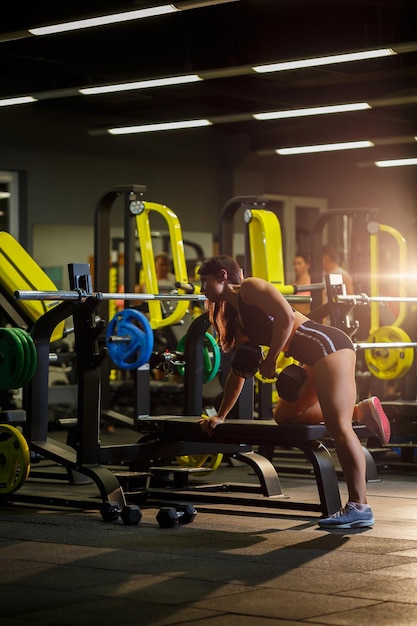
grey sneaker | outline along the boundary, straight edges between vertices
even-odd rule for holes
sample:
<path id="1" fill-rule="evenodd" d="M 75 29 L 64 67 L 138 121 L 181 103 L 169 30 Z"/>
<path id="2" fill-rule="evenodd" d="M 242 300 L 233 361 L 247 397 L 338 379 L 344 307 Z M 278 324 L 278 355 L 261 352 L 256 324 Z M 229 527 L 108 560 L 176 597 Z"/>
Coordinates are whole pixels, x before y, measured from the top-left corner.
<path id="1" fill-rule="evenodd" d="M 389 420 L 383 409 L 380 401 L 375 395 L 358 403 L 357 414 L 358 421 L 364 424 L 380 439 L 381 443 L 385 444 L 389 442 L 391 434 L 391 429 Z"/>
<path id="2" fill-rule="evenodd" d="M 367 507 L 364 511 L 358 511 L 352 503 L 348 502 L 344 508 L 326 518 L 320 519 L 317 524 L 322 528 L 329 529 L 336 528 L 352 528 L 369 527 L 373 526 L 375 522 L 371 508 Z"/>

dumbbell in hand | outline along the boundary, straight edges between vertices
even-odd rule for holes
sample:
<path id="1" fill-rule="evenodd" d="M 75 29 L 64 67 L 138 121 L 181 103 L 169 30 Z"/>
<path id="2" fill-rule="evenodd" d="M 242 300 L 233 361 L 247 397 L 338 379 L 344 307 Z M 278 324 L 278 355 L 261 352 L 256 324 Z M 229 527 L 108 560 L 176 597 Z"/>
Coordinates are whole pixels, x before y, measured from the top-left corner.
<path id="1" fill-rule="evenodd" d="M 249 341 L 241 344 L 234 354 L 232 359 L 231 366 L 235 373 L 243 378 L 247 379 L 253 376 L 258 370 L 263 358 L 261 347 L 253 345 Z"/>
<path id="2" fill-rule="evenodd" d="M 307 373 L 305 369 L 295 364 L 291 364 L 282 370 L 277 379 L 276 387 L 279 397 L 289 402 L 294 402 L 298 400 L 304 392 L 308 379 Z"/>
<path id="3" fill-rule="evenodd" d="M 283 368 L 276 380 L 276 386 L 279 397 L 289 402 L 294 402 L 299 399 L 304 391 L 307 380 L 307 373 L 305 369 L 294 363 Z M 263 353 L 261 347 L 250 344 L 250 342 L 246 342 L 238 348 L 233 357 L 231 367 L 236 374 L 246 379 L 256 374 L 263 359 Z"/>
<path id="4" fill-rule="evenodd" d="M 187 524 L 192 522 L 196 518 L 197 511 L 192 504 L 183 504 L 185 505 L 180 505 L 176 508 L 172 507 L 163 507 L 157 512 L 156 519 L 161 528 L 172 528 L 179 524 Z"/>

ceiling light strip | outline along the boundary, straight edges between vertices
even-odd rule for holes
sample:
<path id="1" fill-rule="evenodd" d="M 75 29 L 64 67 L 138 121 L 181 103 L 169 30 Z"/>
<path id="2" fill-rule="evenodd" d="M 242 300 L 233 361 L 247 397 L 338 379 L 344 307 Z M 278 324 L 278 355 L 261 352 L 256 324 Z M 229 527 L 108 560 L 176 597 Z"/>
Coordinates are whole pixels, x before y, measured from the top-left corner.
<path id="1" fill-rule="evenodd" d="M 173 6 L 180 10 L 186 10 L 206 7 L 211 6 L 215 6 L 223 4 L 227 4 L 235 2 L 239 2 L 242 0 L 196 0 L 195 2 L 191 2 L 187 0 L 184 2 L 182 1 L 173 3 Z"/>
<path id="2" fill-rule="evenodd" d="M 31 35 L 41 36 L 100 26 L 142 19 L 176 12 L 180 10 L 173 5 L 165 5 L 115 14 L 112 14 L 62 23 L 58 24 L 35 28 L 27 29 Z"/>
<path id="3" fill-rule="evenodd" d="M 61 90 L 53 92 L 53 96 L 48 95 L 47 98 L 54 97 L 65 97 L 74 95 L 78 93 L 85 95 L 91 95 L 156 87 L 166 85 L 177 84 L 230 77 L 246 75 L 251 73 L 255 68 L 250 67 L 238 67 L 220 70 L 204 71 L 197 75 L 193 74 L 180 77 L 159 78 L 133 82 L 77 89 L 78 88 Z M 292 114 L 288 112 L 283 113 L 279 112 L 263 113 L 254 114 L 255 119 L 278 119 L 288 117 L 297 117 L 301 115 Z M 346 55 L 334 55 L 331 57 L 324 57 L 324 59 L 333 59 L 343 57 L 355 58 L 359 55 L 370 54 L 376 51 L 369 51 L 360 53 L 353 53 Z M 302 115 L 315 115 L 326 112 L 321 106 L 309 109 L 304 109 Z M 372 106 L 378 106 L 402 104 L 404 99 L 400 98 L 394 101 L 384 102 L 375 102 Z M 281 63 L 272 64 L 262 67 L 281 67 L 294 62 L 283 62 Z M 311 63 L 314 59 L 302 60 L 296 63 Z M 371 106 L 366 103 L 362 103 L 363 109 Z M 415 101 L 415 96 L 408 99 L 413 102 Z M 39 99 L 43 99 L 43 94 L 39 93 Z M 190 7 L 187 8 L 196 8 L 196 6 Z M 394 50 L 392 54 L 397 54 Z M 175 80 L 179 78 L 179 83 Z M 357 106 L 354 104 L 348 106 Z M 332 112 L 336 112 L 335 108 Z"/>
<path id="4" fill-rule="evenodd" d="M 406 158 L 402 159 L 395 159 L 387 160 L 375 161 L 375 165 L 378 167 L 391 167 L 404 166 L 417 165 L 417 158 Z"/>
<path id="5" fill-rule="evenodd" d="M 254 66 L 251 68 L 258 73 L 266 73 L 321 66 L 340 63 L 378 58 L 397 54 L 397 52 L 391 48 L 384 48 L 365 51 L 348 53 L 319 57 L 283 62 Z"/>
<path id="6" fill-rule="evenodd" d="M 196 0 L 198 1 L 186 4 L 182 2 L 172 4 L 168 4 L 119 13 L 100 16 L 40 27 L 30 28 L 27 32 L 32 35 L 41 36 L 54 34 L 95 27 L 103 26 L 116 23 L 120 23 L 168 14 L 193 9 L 240 1 L 241 0 Z"/>
<path id="7" fill-rule="evenodd" d="M 253 114 L 253 117 L 258 120 L 269 120 L 290 118 L 306 116 L 310 116 L 346 112 L 351 112 L 360 110 L 371 109 L 371 105 L 365 102 L 360 102 L 358 103 L 342 104 L 307 108 L 259 113 Z"/>
<path id="8" fill-rule="evenodd" d="M 280 148 L 275 150 L 276 153 L 280 155 L 292 155 L 308 153 L 327 152 L 362 148 L 373 147 L 374 143 L 370 141 L 354 141 L 348 142 L 316 145 L 292 147 L 293 148 Z"/>
<path id="9" fill-rule="evenodd" d="M 38 101 L 37 100 L 37 99 L 31 96 L 18 96 L 20 97 L 15 97 L 3 99 L 0 99 L 0 106 L 11 106 L 15 105 L 29 103 Z"/>
<path id="10" fill-rule="evenodd" d="M 82 95 L 93 95 L 111 93 L 133 90 L 184 84 L 197 82 L 203 80 L 201 77 L 195 74 L 178 76 L 147 80 L 125 83 L 87 88 L 83 88 L 78 90 Z"/>
<path id="11" fill-rule="evenodd" d="M 208 126 L 212 125 L 212 122 L 206 119 L 198 119 L 194 120 L 188 120 L 172 122 L 150 124 L 134 126 L 120 127 L 106 129 L 108 133 L 114 135 L 119 135 L 151 132 L 171 130 L 181 129 L 185 129 Z"/>

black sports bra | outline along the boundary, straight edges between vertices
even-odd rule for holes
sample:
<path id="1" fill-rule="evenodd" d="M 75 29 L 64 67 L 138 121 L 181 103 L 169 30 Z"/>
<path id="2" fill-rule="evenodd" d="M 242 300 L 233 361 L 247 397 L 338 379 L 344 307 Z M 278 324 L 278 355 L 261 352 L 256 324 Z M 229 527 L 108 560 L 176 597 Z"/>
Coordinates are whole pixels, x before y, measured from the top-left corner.
<path id="1" fill-rule="evenodd" d="M 263 311 L 254 305 L 250 305 L 244 302 L 239 292 L 238 297 L 238 309 L 241 322 L 241 328 L 252 344 L 269 346 L 271 342 L 273 318 L 269 316 Z"/>

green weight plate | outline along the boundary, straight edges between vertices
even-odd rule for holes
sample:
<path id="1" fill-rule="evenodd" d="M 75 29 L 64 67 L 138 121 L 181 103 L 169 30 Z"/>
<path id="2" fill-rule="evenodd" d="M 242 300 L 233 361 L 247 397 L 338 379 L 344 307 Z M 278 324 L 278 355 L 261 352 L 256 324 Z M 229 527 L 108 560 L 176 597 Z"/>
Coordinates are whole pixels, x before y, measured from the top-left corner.
<path id="1" fill-rule="evenodd" d="M 210 382 L 216 375 L 220 366 L 221 356 L 219 347 L 213 335 L 207 332 L 205 334 L 203 346 L 203 379 L 204 383 Z"/>
<path id="2" fill-rule="evenodd" d="M 32 379 L 37 367 L 37 351 L 35 343 L 31 335 L 27 333 L 26 334 L 26 339 L 27 339 L 30 350 L 31 356 L 31 367 L 28 372 L 28 379 L 26 383 L 26 384 Z"/>
<path id="3" fill-rule="evenodd" d="M 13 328 L 14 332 L 19 336 L 22 342 L 24 350 L 25 366 L 24 371 L 22 374 L 21 384 L 18 386 L 23 386 L 29 383 L 33 376 L 35 372 L 37 364 L 37 353 L 35 344 L 30 334 L 24 330 L 20 328 Z"/>
<path id="4" fill-rule="evenodd" d="M 13 331 L 13 329 L 5 328 L 0 328 L 0 388 L 5 390 L 18 388 L 25 365 L 24 356 L 24 350 L 21 339 Z"/>
<path id="5" fill-rule="evenodd" d="M 221 358 L 220 350 L 214 337 L 210 333 L 206 332 L 203 342 L 203 382 L 205 383 L 211 381 L 215 376 L 219 370 Z M 186 336 L 185 334 L 180 340 L 177 346 L 177 351 L 182 352 L 184 351 Z M 185 366 L 177 366 L 177 370 L 181 376 L 184 376 L 185 370 Z"/>
<path id="6" fill-rule="evenodd" d="M 0 494 L 12 493 L 21 487 L 28 475 L 30 470 L 30 454 L 28 445 L 26 440 L 17 428 L 7 424 L 0 424 Z"/>
<path id="7" fill-rule="evenodd" d="M 14 333 L 21 342 L 23 350 L 23 356 L 24 366 L 22 370 L 21 375 L 15 382 L 15 387 L 22 387 L 24 383 L 26 376 L 26 371 L 30 357 L 30 349 L 27 341 L 25 335 L 21 334 L 20 329 L 16 328 L 11 328 L 10 331 Z"/>

